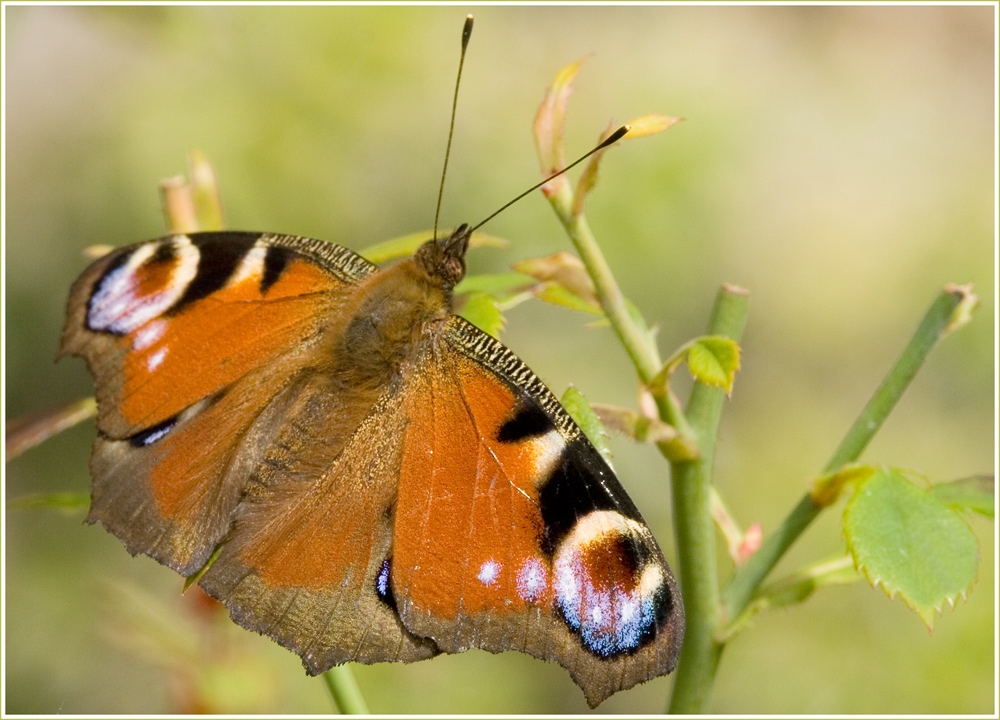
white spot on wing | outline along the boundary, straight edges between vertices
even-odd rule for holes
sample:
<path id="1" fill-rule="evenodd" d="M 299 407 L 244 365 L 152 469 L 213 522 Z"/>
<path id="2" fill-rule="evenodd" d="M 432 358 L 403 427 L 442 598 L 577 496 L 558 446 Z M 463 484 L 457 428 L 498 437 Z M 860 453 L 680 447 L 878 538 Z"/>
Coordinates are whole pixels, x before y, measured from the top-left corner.
<path id="1" fill-rule="evenodd" d="M 548 581 L 546 568 L 541 561 L 536 558 L 529 558 L 522 565 L 517 575 L 516 583 L 519 596 L 527 602 L 538 600 L 543 596 Z"/>
<path id="2" fill-rule="evenodd" d="M 268 250 L 268 246 L 261 240 L 257 240 L 251 250 L 245 254 L 228 283 L 234 285 L 249 279 L 257 280 L 262 276 L 264 269 L 264 263 Z"/>
<path id="3" fill-rule="evenodd" d="M 137 351 L 140 351 L 150 347 L 158 341 L 164 334 L 168 325 L 165 321 L 159 320 L 155 320 L 138 329 L 133 337 L 132 348 Z"/>
<path id="4" fill-rule="evenodd" d="M 530 445 L 535 452 L 535 476 L 542 479 L 550 477 L 558 465 L 565 447 L 565 441 L 554 428 L 545 434 L 531 440 Z"/>
<path id="5" fill-rule="evenodd" d="M 168 280 L 162 287 L 153 292 L 141 295 L 137 274 L 145 263 L 151 259 L 161 247 L 160 243 L 148 243 L 134 250 L 124 264 L 103 276 L 89 299 L 87 320 L 90 328 L 126 335 L 138 329 L 161 315 L 177 301 L 197 274 L 199 252 L 186 236 L 179 236 L 165 241 L 173 245 L 175 252 Z"/>
<path id="6" fill-rule="evenodd" d="M 167 348 L 163 347 L 149 357 L 147 364 L 147 368 L 151 371 L 155 370 L 163 361 L 167 354 Z"/>
<path id="7" fill-rule="evenodd" d="M 481 565 L 477 578 L 485 585 L 491 585 L 495 581 L 499 574 L 500 570 L 500 566 L 493 560 L 488 560 Z"/>

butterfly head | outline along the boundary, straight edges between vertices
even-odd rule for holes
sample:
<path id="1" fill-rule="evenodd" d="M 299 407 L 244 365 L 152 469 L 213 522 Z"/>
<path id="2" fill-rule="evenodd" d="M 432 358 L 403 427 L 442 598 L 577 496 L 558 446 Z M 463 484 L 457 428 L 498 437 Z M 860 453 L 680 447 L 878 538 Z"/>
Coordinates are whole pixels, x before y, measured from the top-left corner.
<path id="1" fill-rule="evenodd" d="M 464 277 L 465 271 L 464 256 L 467 250 L 472 230 L 468 225 L 463 224 L 450 235 L 432 239 L 420 247 L 414 255 L 414 261 L 429 277 L 439 282 L 448 292 Z"/>

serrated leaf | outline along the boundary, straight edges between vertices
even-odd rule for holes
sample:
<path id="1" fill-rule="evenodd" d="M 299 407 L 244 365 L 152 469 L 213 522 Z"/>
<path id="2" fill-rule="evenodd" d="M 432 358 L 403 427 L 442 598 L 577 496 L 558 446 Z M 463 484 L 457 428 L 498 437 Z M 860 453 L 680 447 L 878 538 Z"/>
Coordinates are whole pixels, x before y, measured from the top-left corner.
<path id="1" fill-rule="evenodd" d="M 958 510 L 967 510 L 979 513 L 991 518 L 995 516 L 995 480 L 993 476 L 980 475 L 935 485 L 932 490 L 933 494 L 941 501 Z"/>
<path id="2" fill-rule="evenodd" d="M 561 399 L 562 405 L 573 419 L 580 427 L 590 441 L 610 465 L 612 455 L 607 440 L 607 433 L 600 419 L 583 394 L 577 388 L 570 386 L 564 393 Z"/>
<path id="3" fill-rule="evenodd" d="M 469 296 L 458 314 L 483 331 L 495 338 L 499 337 L 505 326 L 506 320 L 498 307 L 496 298 L 488 293 L 475 293 Z"/>
<path id="4" fill-rule="evenodd" d="M 695 341 L 688 352 L 688 365 L 693 378 L 704 385 L 724 389 L 727 394 L 731 393 L 735 375 L 740 366 L 740 348 L 736 342 L 724 336 L 706 336 Z"/>
<path id="5" fill-rule="evenodd" d="M 936 612 L 965 594 L 975 579 L 978 554 L 977 539 L 961 516 L 927 490 L 916 486 L 893 469 L 882 468 L 858 486 L 844 513 L 844 529 L 848 547 L 857 569 L 862 572 L 873 586 L 881 585 L 890 598 L 898 594 L 932 629 Z"/>

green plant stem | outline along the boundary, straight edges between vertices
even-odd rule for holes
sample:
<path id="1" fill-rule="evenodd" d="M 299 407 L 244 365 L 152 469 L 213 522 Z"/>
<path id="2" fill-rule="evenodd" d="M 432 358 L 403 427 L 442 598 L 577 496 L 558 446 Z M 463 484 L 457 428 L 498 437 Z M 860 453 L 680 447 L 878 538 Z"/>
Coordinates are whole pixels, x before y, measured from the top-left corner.
<path id="1" fill-rule="evenodd" d="M 629 313 L 625 300 L 583 214 L 573 214 L 573 193 L 566 183 L 557 195 L 548 197 L 595 285 L 596 294 L 615 332 L 632 361 L 641 380 L 647 384 L 660 372 L 662 364 L 657 347 L 650 339 L 649 335 L 636 325 Z M 656 401 L 661 419 L 673 426 L 681 436 L 694 440 L 694 435 L 686 417 L 672 397 L 658 397 Z"/>
<path id="2" fill-rule="evenodd" d="M 725 398 L 724 391 L 696 383 L 685 413 L 697 437 L 700 456 L 692 460 L 672 463 L 672 484 L 674 515 L 678 546 L 678 561 L 686 618 L 686 631 L 670 706 L 670 713 L 686 714 L 706 712 L 722 648 L 716 639 L 721 623 L 714 525 L 711 510 L 711 490 L 717 430 Z M 736 288 L 723 287 L 717 296 L 711 317 L 709 333 L 724 335 L 738 342 L 746 322 L 749 298 L 746 292 Z"/>
<path id="3" fill-rule="evenodd" d="M 351 669 L 346 664 L 332 667 L 322 675 L 334 702 L 341 714 L 370 714 L 369 710 Z"/>
<path id="4" fill-rule="evenodd" d="M 881 426 L 904 392 L 934 346 L 951 328 L 956 310 L 971 297 L 966 289 L 950 287 L 940 293 L 931 306 L 907 346 L 845 436 L 823 471 L 832 472 L 846 463 L 855 461 Z M 735 620 L 740 616 L 763 581 L 787 550 L 823 509 L 807 493 L 785 519 L 779 528 L 763 542 L 761 547 L 747 563 L 735 572 L 724 593 L 724 606 L 727 623 Z"/>

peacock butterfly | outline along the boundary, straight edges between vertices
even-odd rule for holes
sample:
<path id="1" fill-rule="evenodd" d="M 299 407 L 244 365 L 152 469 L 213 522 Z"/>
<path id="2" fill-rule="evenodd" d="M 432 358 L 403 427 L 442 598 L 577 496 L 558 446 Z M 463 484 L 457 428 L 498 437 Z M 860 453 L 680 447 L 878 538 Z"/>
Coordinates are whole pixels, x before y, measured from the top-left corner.
<path id="1" fill-rule="evenodd" d="M 345 662 L 410 662 L 473 648 L 496 652 L 517 650 L 564 665 L 594 707 L 613 693 L 673 670 L 683 637 L 684 615 L 679 589 L 660 547 L 611 469 L 545 385 L 507 347 L 452 312 L 452 290 L 463 276 L 471 229 L 464 225 L 421 246 L 412 258 L 382 270 L 343 246 L 304 237 L 250 232 L 205 232 L 173 235 L 117 249 L 93 263 L 73 284 L 60 353 L 83 356 L 96 382 L 98 433 L 90 463 L 93 482 L 88 523 L 101 523 L 134 554 L 146 554 L 198 583 L 227 607 L 234 622 L 265 635 L 300 655 L 309 675 Z"/>

